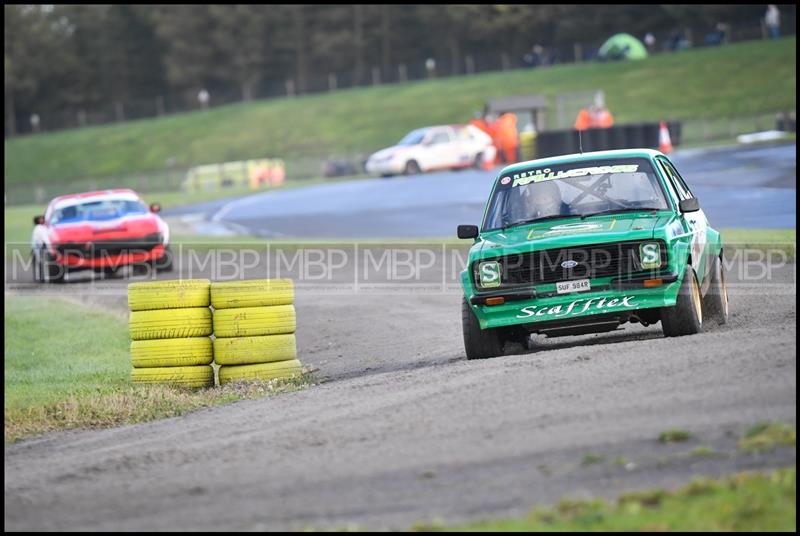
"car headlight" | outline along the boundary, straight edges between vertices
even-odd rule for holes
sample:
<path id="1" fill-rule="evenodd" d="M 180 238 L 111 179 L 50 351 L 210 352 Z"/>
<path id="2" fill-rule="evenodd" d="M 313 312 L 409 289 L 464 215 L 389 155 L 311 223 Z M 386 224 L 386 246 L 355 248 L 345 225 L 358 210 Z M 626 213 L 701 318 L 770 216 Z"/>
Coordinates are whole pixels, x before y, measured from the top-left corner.
<path id="1" fill-rule="evenodd" d="M 381 156 L 373 159 L 377 163 L 379 163 L 388 162 L 392 160 L 396 157 L 396 154 L 392 153 L 390 154 L 383 155 Z"/>
<path id="2" fill-rule="evenodd" d="M 481 287 L 486 288 L 491 288 L 500 286 L 501 282 L 501 271 L 500 264 L 496 261 L 487 261 L 478 263 L 477 268 L 477 279 Z"/>
<path id="3" fill-rule="evenodd" d="M 659 243 L 655 242 L 645 242 L 640 245 L 639 251 L 640 261 L 642 269 L 653 269 L 661 266 L 661 251 Z"/>

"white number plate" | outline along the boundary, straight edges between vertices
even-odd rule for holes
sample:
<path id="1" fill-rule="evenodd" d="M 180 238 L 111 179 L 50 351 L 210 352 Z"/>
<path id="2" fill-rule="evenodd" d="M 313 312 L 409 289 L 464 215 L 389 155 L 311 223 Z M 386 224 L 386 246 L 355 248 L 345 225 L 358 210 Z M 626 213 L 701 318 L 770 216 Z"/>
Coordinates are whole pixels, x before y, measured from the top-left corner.
<path id="1" fill-rule="evenodd" d="M 582 280 L 569 281 L 561 282 L 557 282 L 556 286 L 558 294 L 564 294 L 574 292 L 590 290 L 590 279 L 584 279 Z"/>

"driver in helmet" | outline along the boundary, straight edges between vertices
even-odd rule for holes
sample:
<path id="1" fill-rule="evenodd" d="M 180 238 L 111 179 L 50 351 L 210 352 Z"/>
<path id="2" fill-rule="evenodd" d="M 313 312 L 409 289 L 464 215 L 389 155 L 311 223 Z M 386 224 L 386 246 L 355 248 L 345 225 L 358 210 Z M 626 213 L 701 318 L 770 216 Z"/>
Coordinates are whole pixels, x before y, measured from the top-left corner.
<path id="1" fill-rule="evenodd" d="M 528 185 L 522 194 L 524 201 L 525 212 L 524 219 L 540 218 L 549 216 L 570 214 L 569 206 L 563 202 L 560 189 L 554 181 L 545 181 Z"/>

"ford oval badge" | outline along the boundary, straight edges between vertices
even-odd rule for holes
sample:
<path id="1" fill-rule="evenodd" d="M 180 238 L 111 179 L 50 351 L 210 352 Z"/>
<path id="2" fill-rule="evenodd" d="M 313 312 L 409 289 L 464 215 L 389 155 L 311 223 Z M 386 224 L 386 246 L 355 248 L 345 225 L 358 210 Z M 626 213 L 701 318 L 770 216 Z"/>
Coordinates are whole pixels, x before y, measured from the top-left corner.
<path id="1" fill-rule="evenodd" d="M 573 260 L 568 260 L 561 263 L 561 267 L 566 269 L 570 269 L 576 267 L 579 263 Z"/>

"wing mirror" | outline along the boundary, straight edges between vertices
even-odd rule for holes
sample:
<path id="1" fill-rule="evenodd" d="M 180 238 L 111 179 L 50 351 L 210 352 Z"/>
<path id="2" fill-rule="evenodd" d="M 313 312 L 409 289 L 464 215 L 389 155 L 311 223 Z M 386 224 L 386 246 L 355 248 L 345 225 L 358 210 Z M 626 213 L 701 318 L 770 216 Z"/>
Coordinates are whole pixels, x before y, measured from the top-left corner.
<path id="1" fill-rule="evenodd" d="M 44 216 L 40 215 L 33 217 L 34 226 L 35 225 L 43 225 L 45 221 L 45 220 Z"/>
<path id="2" fill-rule="evenodd" d="M 459 239 L 472 239 L 477 238 L 479 234 L 479 230 L 477 226 L 473 225 L 458 225 L 457 230 L 457 235 Z"/>
<path id="3" fill-rule="evenodd" d="M 685 199 L 679 202 L 679 208 L 681 213 L 695 212 L 700 210 L 699 200 L 695 197 L 691 198 Z"/>
<path id="4" fill-rule="evenodd" d="M 154 203 L 150 205 L 150 211 L 153 213 L 157 213 L 161 211 L 161 205 L 158 203 Z"/>

